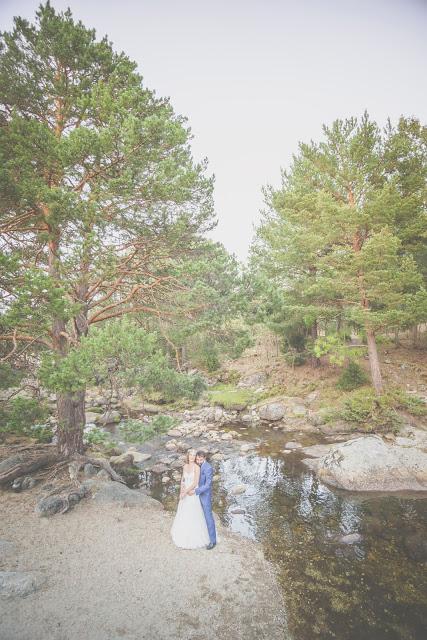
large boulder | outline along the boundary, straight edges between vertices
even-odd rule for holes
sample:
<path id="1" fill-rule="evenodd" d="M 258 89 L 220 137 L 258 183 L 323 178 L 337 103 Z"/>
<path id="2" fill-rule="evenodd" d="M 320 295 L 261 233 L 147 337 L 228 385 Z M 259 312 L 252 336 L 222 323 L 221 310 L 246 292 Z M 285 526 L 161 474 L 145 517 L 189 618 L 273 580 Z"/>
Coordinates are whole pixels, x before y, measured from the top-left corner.
<path id="1" fill-rule="evenodd" d="M 116 482 L 101 483 L 91 479 L 82 483 L 92 492 L 92 498 L 95 503 L 106 504 L 118 504 L 124 507 L 153 507 L 157 509 L 163 509 L 163 505 L 158 501 L 150 497 L 138 489 L 131 489 L 124 484 Z"/>
<path id="2" fill-rule="evenodd" d="M 386 443 L 381 437 L 374 435 L 367 435 L 339 444 L 334 445 L 326 455 L 315 459 L 308 459 L 302 460 L 306 465 L 315 471 L 320 479 L 329 484 L 343 489 L 357 491 L 427 491 L 427 453 L 415 447 L 401 446 L 391 443 Z"/>
<path id="3" fill-rule="evenodd" d="M 87 424 L 91 424 L 99 422 L 100 416 L 98 413 L 87 411 L 85 414 L 85 423 Z"/>
<path id="4" fill-rule="evenodd" d="M 286 409 L 283 403 L 279 402 L 273 402 L 262 405 L 259 409 L 259 417 L 264 420 L 271 421 L 277 421 L 283 418 L 285 414 Z"/>
<path id="5" fill-rule="evenodd" d="M 118 423 L 121 419 L 121 415 L 119 411 L 115 410 L 111 410 L 106 412 L 99 417 L 99 422 L 104 425 L 114 423 Z"/>

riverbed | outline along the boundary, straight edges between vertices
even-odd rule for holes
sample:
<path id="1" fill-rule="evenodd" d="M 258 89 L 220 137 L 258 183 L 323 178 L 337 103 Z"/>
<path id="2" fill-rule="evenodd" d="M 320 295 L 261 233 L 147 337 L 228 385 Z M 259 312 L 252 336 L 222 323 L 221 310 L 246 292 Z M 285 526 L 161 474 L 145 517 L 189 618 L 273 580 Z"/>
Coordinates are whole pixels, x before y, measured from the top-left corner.
<path id="1" fill-rule="evenodd" d="M 426 565 L 427 499 L 421 494 L 392 495 L 344 492 L 327 487 L 302 462 L 303 454 L 297 450 L 284 453 L 285 435 L 270 428 L 240 428 L 243 438 L 261 444 L 256 451 L 245 456 L 233 455 L 226 460 L 214 463 L 217 479 L 214 485 L 214 509 L 223 524 L 232 531 L 262 544 L 265 557 L 276 567 L 285 601 L 289 630 L 293 640 L 305 640 L 335 638 L 342 640 L 420 640 L 425 638 L 427 623 L 427 590 Z M 175 511 L 178 497 L 177 484 L 165 485 L 153 478 L 149 485 L 151 495 L 162 502 L 167 510 Z M 289 435 L 288 440 L 297 440 L 306 446 L 320 441 L 317 436 L 302 433 Z M 246 492 L 234 496 L 232 490 L 237 485 L 245 485 Z"/>

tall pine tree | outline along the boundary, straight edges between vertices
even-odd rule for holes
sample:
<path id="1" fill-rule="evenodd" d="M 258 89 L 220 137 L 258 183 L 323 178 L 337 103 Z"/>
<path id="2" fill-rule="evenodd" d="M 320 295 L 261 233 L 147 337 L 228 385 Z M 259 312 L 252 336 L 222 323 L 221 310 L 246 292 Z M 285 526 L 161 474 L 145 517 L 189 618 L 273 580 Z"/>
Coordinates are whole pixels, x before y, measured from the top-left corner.
<path id="1" fill-rule="evenodd" d="M 190 132 L 183 118 L 175 115 L 168 99 L 161 99 L 145 87 L 135 65 L 126 55 L 115 53 L 108 39 L 97 40 L 95 32 L 74 21 L 70 10 L 57 14 L 48 1 L 37 10 L 35 25 L 16 17 L 13 31 L 0 36 L 0 231 L 3 273 L 0 283 L 3 312 L 1 318 L 0 339 L 10 345 L 10 354 L 23 345 L 37 345 L 53 352 L 58 359 L 64 358 L 96 322 L 137 312 L 158 313 L 146 294 L 174 286 L 174 276 L 169 271 L 170 262 L 193 245 L 203 233 L 215 225 L 211 198 L 212 180 L 205 175 L 205 163 L 194 165 L 189 148 Z M 82 449 L 86 389 L 71 392 L 64 388 L 57 396 L 60 453 L 66 456 Z"/>

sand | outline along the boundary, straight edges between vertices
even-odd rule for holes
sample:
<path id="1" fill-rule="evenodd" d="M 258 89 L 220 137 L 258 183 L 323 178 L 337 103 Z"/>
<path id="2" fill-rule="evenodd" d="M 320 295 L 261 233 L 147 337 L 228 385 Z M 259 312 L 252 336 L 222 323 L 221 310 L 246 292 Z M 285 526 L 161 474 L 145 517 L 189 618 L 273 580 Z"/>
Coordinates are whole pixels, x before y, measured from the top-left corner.
<path id="1" fill-rule="evenodd" d="M 213 550 L 180 550 L 174 546 L 169 534 L 173 516 L 152 500 L 141 505 L 127 506 L 120 503 L 98 503 L 91 497 L 85 498 L 68 513 L 45 518 L 33 513 L 38 494 L 36 488 L 19 494 L 0 489 L 0 539 L 15 543 L 14 551 L 0 558 L 0 571 L 36 571 L 44 576 L 46 582 L 37 590 L 24 597 L 0 599 L 0 640 L 89 640 L 144 639 L 253 640 L 286 638 L 284 609 L 273 568 L 264 558 L 261 546 L 218 527 L 219 543 Z"/>

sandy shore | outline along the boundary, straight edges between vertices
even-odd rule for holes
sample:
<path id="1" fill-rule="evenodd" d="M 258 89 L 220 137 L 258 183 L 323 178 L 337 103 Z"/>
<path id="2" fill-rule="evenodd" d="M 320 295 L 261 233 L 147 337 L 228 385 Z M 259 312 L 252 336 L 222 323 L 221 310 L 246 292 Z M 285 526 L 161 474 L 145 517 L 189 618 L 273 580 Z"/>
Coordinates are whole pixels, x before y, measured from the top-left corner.
<path id="1" fill-rule="evenodd" d="M 120 503 L 98 503 L 89 496 L 66 514 L 43 519 L 33 512 L 38 492 L 34 489 L 21 494 L 0 490 L 0 539 L 14 543 L 14 551 L 0 558 L 0 571 L 37 571 L 47 579 L 37 591 L 23 597 L 0 599 L 0 639 L 6 640 L 115 640 L 120 638 L 151 640 L 209 640 L 238 640 L 283 639 L 287 637 L 281 598 L 272 568 L 265 560 L 260 546 L 219 528 L 220 542 L 214 550 L 179 551 L 173 544 L 169 534 L 172 516 L 150 500 L 143 505 L 127 506 Z"/>

